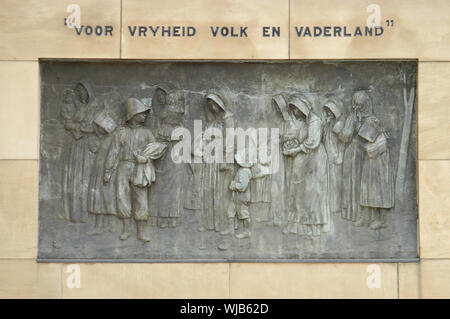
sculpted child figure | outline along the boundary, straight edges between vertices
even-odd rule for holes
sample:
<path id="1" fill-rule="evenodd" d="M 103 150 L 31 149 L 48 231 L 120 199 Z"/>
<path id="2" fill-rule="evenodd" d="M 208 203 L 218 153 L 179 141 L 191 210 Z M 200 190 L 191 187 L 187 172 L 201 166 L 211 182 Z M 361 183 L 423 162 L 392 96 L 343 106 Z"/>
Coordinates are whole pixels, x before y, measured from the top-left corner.
<path id="1" fill-rule="evenodd" d="M 252 176 L 251 168 L 254 164 L 245 158 L 245 153 L 241 150 L 236 152 L 235 159 L 237 166 L 237 171 L 234 178 L 229 187 L 232 192 L 233 199 L 228 208 L 228 214 L 229 224 L 226 233 L 234 233 L 234 220 L 237 216 L 238 220 L 243 222 L 243 232 L 235 236 L 240 239 L 249 238 L 251 235 L 250 230 L 251 222 L 249 210 L 249 203 L 251 198 L 250 189 L 250 183 Z"/>
<path id="2" fill-rule="evenodd" d="M 164 144 L 156 142 L 151 130 L 143 125 L 151 108 L 135 98 L 128 98 L 126 105 L 126 124 L 118 130 L 113 141 L 105 163 L 104 183 L 109 183 L 111 178 L 112 171 L 117 161 L 119 162 L 117 170 L 117 202 L 118 216 L 122 219 L 123 225 L 122 233 L 119 238 L 122 240 L 128 239 L 131 234 L 130 229 L 130 220 L 133 216 L 137 225 L 137 239 L 143 242 L 147 242 L 151 240 L 144 234 L 144 226 L 148 218 L 149 212 L 148 196 L 150 187 L 156 180 L 155 168 L 152 162 L 153 160 L 161 157 L 164 153 L 166 147 Z"/>

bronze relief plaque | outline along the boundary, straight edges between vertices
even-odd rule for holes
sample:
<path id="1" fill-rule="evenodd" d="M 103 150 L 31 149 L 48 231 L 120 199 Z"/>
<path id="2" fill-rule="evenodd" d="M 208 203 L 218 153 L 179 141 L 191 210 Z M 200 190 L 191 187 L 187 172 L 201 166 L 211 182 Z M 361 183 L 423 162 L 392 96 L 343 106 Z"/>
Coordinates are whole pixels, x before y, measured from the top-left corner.
<path id="1" fill-rule="evenodd" d="M 184 261 L 306 261 L 413 260 L 417 259 L 417 198 L 416 175 L 417 150 L 416 87 L 417 61 L 292 61 L 286 62 L 160 61 L 69 61 L 41 60 L 40 180 L 39 185 L 39 261 L 141 261 L 145 262 Z"/>

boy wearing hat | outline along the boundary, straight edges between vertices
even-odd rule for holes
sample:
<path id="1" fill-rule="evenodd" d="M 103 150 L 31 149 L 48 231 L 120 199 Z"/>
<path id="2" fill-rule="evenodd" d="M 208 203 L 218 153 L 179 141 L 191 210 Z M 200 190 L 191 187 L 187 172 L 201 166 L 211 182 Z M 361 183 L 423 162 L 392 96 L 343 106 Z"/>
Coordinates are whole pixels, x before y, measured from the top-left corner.
<path id="1" fill-rule="evenodd" d="M 245 152 L 241 151 L 237 151 L 235 155 L 235 160 L 238 166 L 238 169 L 234 178 L 229 187 L 232 192 L 233 201 L 230 204 L 228 208 L 228 217 L 229 223 L 228 227 L 222 234 L 234 233 L 234 220 L 237 214 L 237 219 L 243 222 L 243 231 L 241 234 L 237 234 L 236 237 L 240 239 L 244 238 L 248 238 L 251 236 L 250 229 L 251 222 L 249 210 L 249 203 L 251 198 L 249 184 L 252 177 L 251 167 L 254 165 L 250 160 L 248 162 L 245 158 Z"/>
<path id="2" fill-rule="evenodd" d="M 137 239 L 143 242 L 148 242 L 149 240 L 143 232 L 143 228 L 148 218 L 148 194 L 150 186 L 155 180 L 155 170 L 151 160 L 162 156 L 165 149 L 164 145 L 159 143 L 155 143 L 155 139 L 150 129 L 143 126 L 151 108 L 135 98 L 129 98 L 126 103 L 126 124 L 118 130 L 110 149 L 105 164 L 104 182 L 108 183 L 111 178 L 112 171 L 117 161 L 119 162 L 117 170 L 117 204 L 118 216 L 123 220 L 123 231 L 119 238 L 124 241 L 131 235 L 130 228 L 130 220 L 133 215 L 137 225 Z"/>

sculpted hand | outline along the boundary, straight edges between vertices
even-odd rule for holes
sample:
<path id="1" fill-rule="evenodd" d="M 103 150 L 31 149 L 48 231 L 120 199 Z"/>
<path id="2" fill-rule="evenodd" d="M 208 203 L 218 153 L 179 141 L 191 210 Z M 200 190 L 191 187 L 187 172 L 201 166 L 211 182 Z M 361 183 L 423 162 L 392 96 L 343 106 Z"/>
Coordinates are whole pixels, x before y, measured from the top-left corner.
<path id="1" fill-rule="evenodd" d="M 297 148 L 288 149 L 283 152 L 283 154 L 288 156 L 297 154 L 298 153 L 302 150 L 301 149 L 300 147 L 295 147 Z"/>
<path id="2" fill-rule="evenodd" d="M 107 172 L 105 172 L 103 180 L 104 184 L 108 184 L 110 180 L 111 176 L 111 173 Z"/>
<path id="3" fill-rule="evenodd" d="M 137 163 L 142 164 L 148 163 L 146 162 L 148 161 L 147 158 L 141 155 L 137 154 L 135 154 L 136 159 Z"/>
<path id="4" fill-rule="evenodd" d="M 64 125 L 67 130 L 71 130 L 75 129 L 76 125 L 70 120 L 68 120 L 64 123 L 66 124 Z"/>

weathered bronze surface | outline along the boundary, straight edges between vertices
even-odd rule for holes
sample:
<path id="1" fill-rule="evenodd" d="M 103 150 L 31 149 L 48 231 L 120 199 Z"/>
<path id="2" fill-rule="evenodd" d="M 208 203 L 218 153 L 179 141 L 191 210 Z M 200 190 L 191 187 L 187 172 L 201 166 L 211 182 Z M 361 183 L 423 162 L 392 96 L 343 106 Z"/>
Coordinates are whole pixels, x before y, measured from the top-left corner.
<path id="1" fill-rule="evenodd" d="M 41 128 L 39 214 L 39 259 L 44 260 L 79 260 L 208 261 L 343 259 L 417 259 L 416 126 L 415 97 L 417 63 L 412 61 L 236 62 L 141 62 L 41 61 Z M 239 128 L 248 133 L 246 148 L 239 147 Z M 206 150 L 214 148 L 212 161 L 206 159 Z M 230 128 L 235 128 L 236 139 L 227 135 Z M 224 161 L 218 163 L 217 153 L 223 155 Z M 200 122 L 202 135 L 195 128 Z"/>

